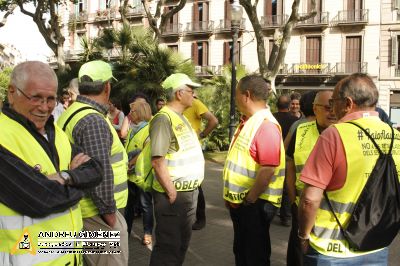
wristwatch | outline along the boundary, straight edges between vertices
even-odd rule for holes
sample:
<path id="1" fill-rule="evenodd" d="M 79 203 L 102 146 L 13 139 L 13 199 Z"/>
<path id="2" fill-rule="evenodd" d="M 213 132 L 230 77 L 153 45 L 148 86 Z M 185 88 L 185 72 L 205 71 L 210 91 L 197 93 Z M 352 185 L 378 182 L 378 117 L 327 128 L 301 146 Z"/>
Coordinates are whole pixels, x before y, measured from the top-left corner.
<path id="1" fill-rule="evenodd" d="M 60 174 L 59 175 L 64 181 L 65 185 L 68 185 L 71 179 L 71 177 L 68 172 L 62 171 L 58 173 Z"/>

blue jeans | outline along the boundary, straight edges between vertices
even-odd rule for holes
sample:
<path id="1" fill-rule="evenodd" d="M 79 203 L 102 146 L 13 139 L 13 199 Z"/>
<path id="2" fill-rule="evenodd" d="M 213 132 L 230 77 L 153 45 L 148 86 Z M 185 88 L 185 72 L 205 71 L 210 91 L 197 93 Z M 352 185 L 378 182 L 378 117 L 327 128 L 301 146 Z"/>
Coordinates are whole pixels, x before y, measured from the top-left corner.
<path id="1" fill-rule="evenodd" d="M 259 199 L 253 204 L 247 205 L 241 205 L 237 208 L 230 207 L 230 215 L 233 223 L 234 233 L 234 238 L 233 249 L 235 257 L 235 266 L 270 266 L 271 244 L 269 230 L 270 224 L 277 211 L 277 207 L 276 207 L 267 201 Z"/>
<path id="2" fill-rule="evenodd" d="M 353 266 L 359 265 L 366 266 L 388 266 L 388 248 L 384 248 L 383 250 L 376 252 L 368 254 L 355 257 L 344 258 L 340 258 L 332 257 L 320 254 L 316 250 L 311 247 L 309 247 L 307 254 L 304 255 L 303 260 L 305 266 L 348 266 L 346 265 Z"/>
<path id="3" fill-rule="evenodd" d="M 143 226 L 144 234 L 152 235 L 154 219 L 153 218 L 153 204 L 151 192 L 145 192 L 142 190 L 140 190 L 140 201 L 142 210 Z"/>

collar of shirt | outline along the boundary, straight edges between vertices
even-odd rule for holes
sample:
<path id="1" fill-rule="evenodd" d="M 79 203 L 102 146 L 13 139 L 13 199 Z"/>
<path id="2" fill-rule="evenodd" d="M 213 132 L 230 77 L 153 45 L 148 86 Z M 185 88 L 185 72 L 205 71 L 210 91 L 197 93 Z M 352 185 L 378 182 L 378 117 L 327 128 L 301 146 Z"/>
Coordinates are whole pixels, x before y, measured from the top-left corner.
<path id="1" fill-rule="evenodd" d="M 103 105 L 89 98 L 82 95 L 78 95 L 77 98 L 77 102 L 79 102 L 87 104 L 93 107 L 97 110 L 104 115 L 107 115 L 109 107 L 107 105 Z"/>
<path id="2" fill-rule="evenodd" d="M 379 117 L 379 116 L 378 112 L 374 111 L 358 111 L 346 115 L 337 122 L 340 123 L 345 122 L 362 118 L 369 117 Z"/>

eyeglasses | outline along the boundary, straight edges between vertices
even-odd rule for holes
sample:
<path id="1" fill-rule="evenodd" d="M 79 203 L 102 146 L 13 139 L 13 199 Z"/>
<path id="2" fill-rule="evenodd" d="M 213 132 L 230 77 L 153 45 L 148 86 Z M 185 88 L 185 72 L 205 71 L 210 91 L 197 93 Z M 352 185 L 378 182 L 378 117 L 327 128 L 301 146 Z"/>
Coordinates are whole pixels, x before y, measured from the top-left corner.
<path id="1" fill-rule="evenodd" d="M 183 89 L 180 91 L 185 91 L 191 94 L 192 95 L 194 95 L 194 91 L 192 90 Z"/>
<path id="2" fill-rule="evenodd" d="M 328 102 L 329 106 L 333 107 L 334 102 L 342 100 L 345 100 L 342 98 L 332 98 L 328 100 Z"/>
<path id="3" fill-rule="evenodd" d="M 332 106 L 330 105 L 315 104 L 313 105 L 315 106 L 324 107 L 325 111 L 329 112 L 330 111 L 332 110 Z"/>
<path id="4" fill-rule="evenodd" d="M 22 91 L 22 90 L 17 87 L 15 87 L 21 94 L 29 100 L 32 105 L 38 106 L 44 104 L 42 103 L 46 103 L 48 105 L 55 105 L 56 101 L 56 97 L 55 96 L 51 96 L 47 98 L 45 98 L 38 96 L 29 96 Z"/>

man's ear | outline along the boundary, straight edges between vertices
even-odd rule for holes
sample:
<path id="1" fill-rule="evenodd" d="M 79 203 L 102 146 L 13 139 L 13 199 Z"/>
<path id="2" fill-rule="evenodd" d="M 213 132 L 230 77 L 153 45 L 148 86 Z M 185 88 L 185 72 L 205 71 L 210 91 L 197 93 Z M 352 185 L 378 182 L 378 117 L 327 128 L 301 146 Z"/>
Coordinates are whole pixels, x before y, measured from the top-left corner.
<path id="1" fill-rule="evenodd" d="M 351 110 L 355 107 L 355 104 L 352 98 L 348 97 L 345 97 L 345 109 L 346 113 Z"/>
<path id="2" fill-rule="evenodd" d="M 16 90 L 14 86 L 10 85 L 8 87 L 7 97 L 8 95 L 8 101 L 10 105 L 12 105 L 14 101 L 14 95 L 16 92 Z"/>

